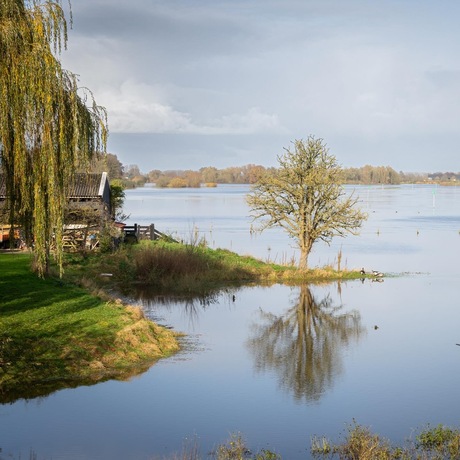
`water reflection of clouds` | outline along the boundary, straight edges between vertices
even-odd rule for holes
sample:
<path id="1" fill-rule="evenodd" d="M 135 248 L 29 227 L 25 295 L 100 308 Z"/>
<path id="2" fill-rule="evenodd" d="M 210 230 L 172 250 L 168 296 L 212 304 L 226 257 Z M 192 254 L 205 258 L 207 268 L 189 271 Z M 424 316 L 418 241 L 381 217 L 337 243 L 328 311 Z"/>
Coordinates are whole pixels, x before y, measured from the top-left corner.
<path id="1" fill-rule="evenodd" d="M 433 228 L 447 226 L 445 227 L 450 227 L 451 225 L 456 224 L 460 225 L 460 215 L 425 215 L 421 216 L 415 216 L 411 218 L 405 219 L 405 221 L 413 221 L 419 223 L 427 223 Z"/>

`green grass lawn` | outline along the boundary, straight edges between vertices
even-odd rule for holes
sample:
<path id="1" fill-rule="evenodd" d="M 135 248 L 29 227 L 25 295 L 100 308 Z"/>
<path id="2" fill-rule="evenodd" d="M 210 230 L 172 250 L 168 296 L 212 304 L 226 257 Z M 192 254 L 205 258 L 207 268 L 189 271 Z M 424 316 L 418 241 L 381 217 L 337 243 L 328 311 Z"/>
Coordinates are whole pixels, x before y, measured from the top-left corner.
<path id="1" fill-rule="evenodd" d="M 139 371 L 139 367 L 150 365 L 153 361 L 178 349 L 174 335 L 144 318 L 142 312 L 136 308 L 123 306 L 120 302 L 103 300 L 72 284 L 56 279 L 40 279 L 30 271 L 30 255 L 21 253 L 0 253 L 0 401 L 13 399 L 24 394 L 48 392 L 48 388 L 61 385 L 65 382 L 70 385 L 112 377 L 122 377 Z"/>

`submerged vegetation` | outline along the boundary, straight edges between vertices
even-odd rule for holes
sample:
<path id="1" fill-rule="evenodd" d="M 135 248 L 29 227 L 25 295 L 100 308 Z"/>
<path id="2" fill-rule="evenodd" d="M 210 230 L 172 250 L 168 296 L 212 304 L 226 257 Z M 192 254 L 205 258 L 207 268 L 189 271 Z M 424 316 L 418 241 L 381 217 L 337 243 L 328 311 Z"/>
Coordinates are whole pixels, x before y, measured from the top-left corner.
<path id="1" fill-rule="evenodd" d="M 336 444 L 323 437 L 317 437 L 312 440 L 311 451 L 315 459 L 364 460 L 452 460 L 460 458 L 460 431 L 441 425 L 434 427 L 428 426 L 412 439 L 408 440 L 404 446 L 394 446 L 386 439 L 377 434 L 372 433 L 368 427 L 363 427 L 355 422 L 349 425 L 344 441 Z"/>
<path id="2" fill-rule="evenodd" d="M 346 437 L 342 442 L 335 444 L 323 437 L 314 437 L 311 443 L 310 452 L 314 459 L 363 460 L 456 460 L 460 458 L 460 431 L 441 425 L 434 427 L 428 426 L 420 431 L 414 439 L 410 439 L 402 446 L 392 445 L 389 440 L 371 432 L 368 428 L 354 422 L 348 426 Z M 247 443 L 241 434 L 232 434 L 228 441 L 219 445 L 210 453 L 206 457 L 218 460 L 282 460 L 282 456 L 275 451 L 263 449 L 255 453 L 248 448 Z M 175 454 L 167 458 L 173 460 L 199 460 L 205 457 L 200 455 L 200 450 L 196 441 L 185 445 L 181 453 Z"/>
<path id="3" fill-rule="evenodd" d="M 456 460 L 460 458 L 460 430 L 440 425 L 433 428 L 429 426 L 421 430 L 415 439 L 411 439 L 401 446 L 391 444 L 389 440 L 371 432 L 368 428 L 354 422 L 349 425 L 345 439 L 341 443 L 335 444 L 323 437 L 314 438 L 311 443 L 310 452 L 313 458 L 317 460 L 325 459 L 352 460 Z M 254 452 L 248 447 L 247 442 L 240 433 L 235 433 L 225 442 L 219 445 L 205 456 L 201 455 L 196 438 L 184 444 L 182 451 L 166 457 L 167 460 L 200 460 L 204 458 L 211 458 L 217 460 L 280 460 L 284 458 L 274 450 L 264 449 Z"/>

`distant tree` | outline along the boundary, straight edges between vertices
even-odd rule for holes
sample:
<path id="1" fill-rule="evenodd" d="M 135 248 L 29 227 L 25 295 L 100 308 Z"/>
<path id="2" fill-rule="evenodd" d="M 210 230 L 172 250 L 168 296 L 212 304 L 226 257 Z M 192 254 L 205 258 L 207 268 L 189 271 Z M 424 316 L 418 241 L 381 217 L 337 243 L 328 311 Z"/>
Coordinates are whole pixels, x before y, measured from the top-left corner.
<path id="1" fill-rule="evenodd" d="M 202 182 L 207 183 L 214 183 L 218 181 L 218 172 L 217 168 L 213 167 L 205 167 L 200 169 L 201 176 L 202 178 Z"/>
<path id="2" fill-rule="evenodd" d="M 107 172 L 110 180 L 117 179 L 121 179 L 123 176 L 123 166 L 115 154 L 108 153 L 100 155 L 91 162 L 89 169 L 93 172 L 98 173 Z"/>
<path id="3" fill-rule="evenodd" d="M 249 184 L 253 184 L 256 183 L 259 178 L 265 173 L 265 169 L 263 166 L 259 165 L 250 164 L 245 167 L 244 166 L 245 176 L 244 174 L 245 183 Z"/>
<path id="4" fill-rule="evenodd" d="M 299 266 L 305 270 L 308 266 L 308 257 L 313 245 L 319 239 L 329 244 L 334 236 L 344 236 L 348 233 L 356 234 L 367 216 L 356 208 L 357 200 L 353 196 L 345 197 L 341 183 L 342 171 L 338 165 L 334 156 L 330 154 L 322 140 L 311 136 L 306 140 L 294 140 L 293 145 L 294 149 L 285 149 L 285 153 L 278 157 L 279 167 L 276 174 L 266 173 L 253 185 L 247 199 L 253 218 L 261 221 L 260 230 L 276 226 L 282 227 L 296 242 L 301 252 Z"/>
<path id="5" fill-rule="evenodd" d="M 154 183 L 155 183 L 162 174 L 163 173 L 159 170 L 151 170 L 150 172 L 149 170 L 148 176 L 149 182 Z"/>
<path id="6" fill-rule="evenodd" d="M 230 167 L 219 170 L 218 183 L 232 183 L 236 184 L 246 182 L 243 180 L 244 174 L 241 168 L 237 167 Z"/>
<path id="7" fill-rule="evenodd" d="M 142 175 L 138 166 L 139 165 L 133 164 L 129 165 L 125 165 L 124 168 L 124 174 L 127 178 L 131 179 L 135 177 L 140 176 Z"/>
<path id="8" fill-rule="evenodd" d="M 155 182 L 156 183 L 156 187 L 161 188 L 169 187 L 168 186 L 168 185 L 171 179 L 167 176 L 163 174 L 164 175 L 159 176 Z"/>
<path id="9" fill-rule="evenodd" d="M 74 172 L 85 160 L 89 160 L 95 152 L 106 151 L 106 134 L 105 111 L 96 105 L 89 92 L 81 96 L 76 75 L 63 69 L 57 56 L 67 41 L 67 24 L 60 0 L 0 0 L 0 170 L 5 174 L 10 224 L 20 224 L 29 243 L 33 242 L 36 270 L 41 277 L 47 272 L 51 254 L 55 255 L 58 262 L 62 268 L 62 242 L 64 211 L 69 183 Z"/>
<path id="10" fill-rule="evenodd" d="M 401 183 L 401 175 L 389 166 L 375 166 L 367 165 L 360 168 L 349 168 L 343 169 L 343 175 L 345 183 L 383 184 L 397 184 Z"/>
<path id="11" fill-rule="evenodd" d="M 399 175 L 401 178 L 401 182 L 406 183 L 422 183 L 426 182 L 430 180 L 429 175 L 426 173 L 413 173 L 409 172 L 405 173 L 401 171 L 400 170 Z"/>
<path id="12" fill-rule="evenodd" d="M 144 186 L 148 179 L 148 177 L 143 175 L 139 175 L 137 176 L 133 176 L 130 180 L 134 185 L 136 187 L 140 187 Z"/>
<path id="13" fill-rule="evenodd" d="M 188 170 L 189 171 L 185 171 L 183 176 L 187 184 L 187 187 L 196 188 L 200 188 L 201 184 L 201 175 L 199 172 Z"/>
<path id="14" fill-rule="evenodd" d="M 187 187 L 187 183 L 185 179 L 184 178 L 176 177 L 172 179 L 169 182 L 167 186 L 170 188 L 185 188 Z"/>

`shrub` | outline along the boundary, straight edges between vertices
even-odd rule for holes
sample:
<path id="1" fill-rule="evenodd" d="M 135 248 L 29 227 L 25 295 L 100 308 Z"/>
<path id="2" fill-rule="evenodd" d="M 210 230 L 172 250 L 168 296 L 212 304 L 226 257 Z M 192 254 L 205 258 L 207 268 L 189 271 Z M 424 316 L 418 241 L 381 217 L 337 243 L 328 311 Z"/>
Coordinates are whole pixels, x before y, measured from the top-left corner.
<path id="1" fill-rule="evenodd" d="M 441 425 L 436 426 L 438 427 L 432 428 L 428 427 L 419 434 L 416 438 L 416 449 L 425 451 L 440 455 L 440 458 L 449 458 L 456 459 L 460 458 L 460 432 Z"/>
<path id="2" fill-rule="evenodd" d="M 338 444 L 332 444 L 325 437 L 313 438 L 311 446 L 311 452 L 314 458 L 337 458 L 341 460 L 460 460 L 460 432 L 440 425 L 434 428 L 428 427 L 417 436 L 415 441 L 403 446 L 392 447 L 388 441 L 375 434 L 371 433 L 369 429 L 354 423 L 350 426 L 345 440 Z"/>
<path id="3" fill-rule="evenodd" d="M 187 186 L 187 182 L 185 179 L 178 177 L 174 177 L 176 178 L 173 178 L 169 181 L 168 186 L 170 188 L 186 188 Z"/>

